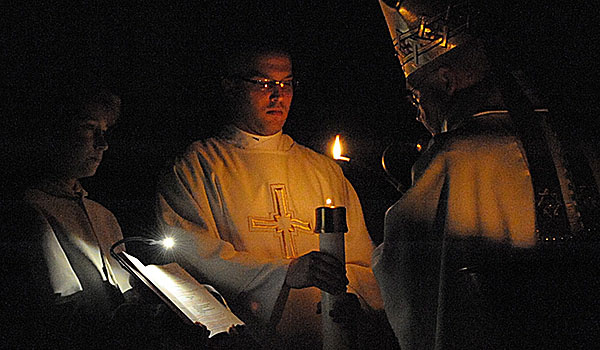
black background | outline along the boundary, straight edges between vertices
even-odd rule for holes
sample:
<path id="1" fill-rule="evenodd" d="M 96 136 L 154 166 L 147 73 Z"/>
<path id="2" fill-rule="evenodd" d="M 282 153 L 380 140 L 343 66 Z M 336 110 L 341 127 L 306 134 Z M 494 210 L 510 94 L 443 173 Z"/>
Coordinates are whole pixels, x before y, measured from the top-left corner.
<path id="1" fill-rule="evenodd" d="M 4 86 L 2 90 L 3 109 L 2 146 L 11 156 L 2 166 L 5 170 L 19 166 L 19 148 L 15 147 L 23 132 L 20 97 L 42 79 L 58 79 L 71 70 L 85 71 L 98 76 L 123 99 L 123 115 L 111 136 L 110 147 L 96 176 L 83 182 L 90 196 L 111 209 L 120 220 L 126 235 L 134 235 L 149 223 L 149 214 L 158 172 L 183 147 L 219 124 L 212 112 L 212 92 L 219 86 L 211 71 L 214 48 L 224 41 L 242 40 L 246 37 L 278 37 L 293 46 L 295 76 L 302 82 L 295 94 L 292 109 L 285 130 L 299 142 L 323 153 L 329 152 L 330 143 L 338 132 L 342 135 L 346 153 L 353 161 L 342 166 L 361 197 L 369 229 L 377 242 L 380 238 L 384 212 L 400 195 L 385 179 L 380 160 L 383 150 L 393 142 L 413 142 L 426 136 L 425 130 L 414 120 L 415 112 L 404 100 L 403 78 L 392 48 L 386 24 L 377 1 L 235 1 L 129 2 L 121 4 L 94 1 L 63 3 L 3 5 L 2 40 Z M 597 22 L 598 10 L 593 2 L 577 1 L 551 5 L 547 2 L 536 0 L 524 2 L 493 2 L 506 22 L 505 26 L 515 60 L 523 64 L 553 111 L 555 124 L 571 128 L 580 140 L 592 145 L 598 144 L 597 130 L 598 66 L 595 48 L 599 39 Z M 403 171 L 411 167 L 407 160 Z"/>

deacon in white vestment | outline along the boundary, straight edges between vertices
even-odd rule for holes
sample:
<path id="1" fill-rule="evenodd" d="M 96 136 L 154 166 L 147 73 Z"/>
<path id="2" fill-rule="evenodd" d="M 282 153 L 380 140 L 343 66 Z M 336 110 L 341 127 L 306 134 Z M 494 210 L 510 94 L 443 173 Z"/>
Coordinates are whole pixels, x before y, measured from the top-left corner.
<path id="1" fill-rule="evenodd" d="M 346 207 L 349 231 L 346 235 L 346 265 L 351 291 L 377 305 L 377 290 L 369 264 L 372 245 L 366 229 L 357 195 L 337 164 L 327 157 L 296 143 L 287 135 L 280 133 L 264 137 L 252 135 L 232 127 L 221 136 L 194 143 L 185 155 L 177 160 L 171 172 L 161 182 L 159 201 L 161 220 L 170 226 L 183 229 L 194 234 L 197 254 L 189 257 L 193 270 L 227 295 L 230 300 L 243 303 L 260 320 L 269 321 L 284 282 L 290 260 L 318 248 L 318 234 L 314 233 L 315 209 L 331 199 L 334 204 Z M 318 294 L 316 288 L 305 291 L 313 296 L 303 312 L 314 314 Z"/>
<path id="2" fill-rule="evenodd" d="M 225 90 L 237 98 L 233 121 L 219 136 L 196 142 L 178 159 L 159 184 L 157 214 L 163 230 L 179 229 L 179 236 L 192 242 L 190 249 L 181 255 L 181 264 L 203 282 L 213 284 L 233 305 L 235 310 L 252 323 L 279 325 L 279 332 L 286 336 L 296 335 L 308 342 L 319 340 L 320 322 L 315 307 L 320 298 L 320 288 L 340 292 L 345 284 L 341 270 L 332 278 L 320 276 L 330 263 L 324 263 L 319 251 L 319 237 L 315 232 L 315 209 L 330 199 L 335 206 L 346 206 L 349 231 L 346 235 L 346 266 L 350 292 L 359 296 L 366 308 L 382 309 L 379 292 L 370 267 L 370 257 L 373 247 L 364 222 L 362 211 L 357 195 L 337 164 L 329 158 L 294 142 L 291 137 L 282 133 L 293 91 L 293 81 L 290 58 L 286 53 L 266 51 L 242 59 L 240 66 L 224 80 Z M 304 276 L 298 279 L 298 267 L 302 267 Z M 305 264 L 312 259 L 312 267 Z"/>

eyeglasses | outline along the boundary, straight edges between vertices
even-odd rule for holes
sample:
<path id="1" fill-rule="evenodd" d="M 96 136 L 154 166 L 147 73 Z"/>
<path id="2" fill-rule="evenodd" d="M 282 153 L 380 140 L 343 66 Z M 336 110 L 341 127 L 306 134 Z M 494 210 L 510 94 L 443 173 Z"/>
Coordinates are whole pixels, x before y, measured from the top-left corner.
<path id="1" fill-rule="evenodd" d="M 420 99 L 413 89 L 408 90 L 408 94 L 406 96 L 407 99 L 414 107 L 419 108 L 420 104 Z"/>
<path id="2" fill-rule="evenodd" d="M 245 82 L 251 83 L 254 88 L 262 92 L 274 92 L 276 88 L 280 89 L 282 93 L 288 94 L 292 92 L 297 85 L 297 81 L 293 79 L 283 81 L 279 81 L 266 79 L 258 79 L 258 80 L 241 77 L 236 77 Z"/>
<path id="3" fill-rule="evenodd" d="M 414 89 L 409 89 L 407 94 L 406 97 L 407 101 L 413 105 L 417 110 L 416 116 L 416 120 L 420 122 L 423 122 L 423 118 L 422 111 L 420 107 L 421 103 L 420 101 L 420 97 L 416 92 Z"/>

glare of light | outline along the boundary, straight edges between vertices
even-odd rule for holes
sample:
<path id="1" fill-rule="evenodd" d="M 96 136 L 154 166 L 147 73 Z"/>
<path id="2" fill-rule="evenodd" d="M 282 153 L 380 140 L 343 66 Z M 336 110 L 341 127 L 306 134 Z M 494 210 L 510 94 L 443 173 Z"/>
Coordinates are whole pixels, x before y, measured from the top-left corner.
<path id="1" fill-rule="evenodd" d="M 422 145 L 419 143 L 417 143 L 416 146 L 417 151 L 420 152 L 422 149 Z"/>
<path id="2" fill-rule="evenodd" d="M 333 153 L 332 151 L 333 157 L 334 159 L 339 160 L 346 161 L 350 161 L 350 158 L 341 155 L 342 151 L 340 139 L 340 134 L 336 135 L 336 136 L 333 148 Z"/>
<path id="3" fill-rule="evenodd" d="M 414 13 L 410 12 L 405 8 L 404 7 L 400 7 L 398 10 L 398 11 L 402 17 L 404 17 L 407 21 L 411 22 L 415 22 L 419 19 L 418 18 Z"/>
<path id="4" fill-rule="evenodd" d="M 327 198 L 325 202 L 327 206 L 328 204 L 328 206 L 332 205 L 333 202 L 332 202 L 331 198 Z"/>
<path id="5" fill-rule="evenodd" d="M 175 244 L 175 242 L 173 238 L 171 237 L 165 237 L 161 242 L 164 248 L 168 249 L 172 248 Z"/>

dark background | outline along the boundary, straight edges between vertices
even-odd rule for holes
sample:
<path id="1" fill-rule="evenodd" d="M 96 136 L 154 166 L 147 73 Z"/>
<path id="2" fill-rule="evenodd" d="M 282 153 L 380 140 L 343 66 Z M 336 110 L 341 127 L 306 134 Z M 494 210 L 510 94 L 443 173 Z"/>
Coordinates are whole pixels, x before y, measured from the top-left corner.
<path id="1" fill-rule="evenodd" d="M 148 224 L 155 183 L 160 169 L 187 144 L 214 129 L 218 123 L 213 92 L 219 85 L 214 76 L 215 48 L 224 42 L 264 36 L 288 42 L 293 49 L 295 74 L 302 84 L 295 93 L 292 109 L 285 130 L 297 141 L 323 153 L 327 153 L 335 134 L 342 134 L 346 153 L 353 161 L 342 166 L 361 197 L 369 229 L 377 242 L 380 238 L 385 210 L 401 196 L 386 180 L 381 165 L 381 154 L 391 143 L 413 143 L 428 135 L 414 119 L 415 111 L 405 102 L 402 73 L 393 53 L 386 24 L 377 1 L 367 1 L 234 1 L 130 2 L 114 5 L 98 1 L 73 2 L 62 6 L 47 3 L 3 5 L 2 36 L 3 103 L 1 136 L 4 153 L 2 168 L 12 170 L 10 175 L 2 175 L 5 187 L 10 187 L 14 171 L 22 161 L 22 137 L 27 128 L 21 108 L 30 89 L 39 88 L 39 81 L 61 79 L 74 71 L 96 75 L 122 97 L 123 116 L 112 133 L 110 147 L 96 176 L 83 182 L 90 196 L 111 209 L 119 219 L 126 235 L 135 235 Z M 504 27 L 514 60 L 522 64 L 553 111 L 555 124 L 568 128 L 585 144 L 597 146 L 598 112 L 596 82 L 599 76 L 595 48 L 600 37 L 596 21 L 599 14 L 593 2 L 575 1 L 552 5 L 540 0 L 524 2 L 492 2 L 506 22 Z M 412 160 L 408 159 L 397 167 L 405 184 Z"/>

